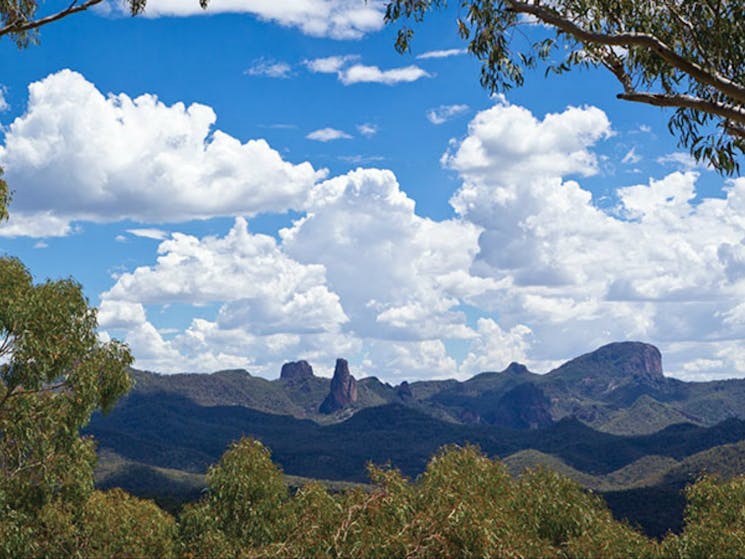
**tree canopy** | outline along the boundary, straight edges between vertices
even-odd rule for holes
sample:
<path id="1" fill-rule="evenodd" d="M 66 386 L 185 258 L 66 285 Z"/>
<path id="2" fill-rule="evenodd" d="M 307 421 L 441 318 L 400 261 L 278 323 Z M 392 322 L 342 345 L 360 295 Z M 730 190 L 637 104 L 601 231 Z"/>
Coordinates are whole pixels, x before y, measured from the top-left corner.
<path id="1" fill-rule="evenodd" d="M 86 424 L 95 408 L 109 409 L 130 386 L 127 368 L 133 360 L 126 346 L 117 342 L 102 343 L 97 339 L 95 309 L 90 308 L 79 284 L 69 279 L 34 284 L 31 275 L 18 259 L 3 257 L 0 261 L 0 358 L 0 491 L 15 508 L 34 509 L 59 496 L 70 497 L 88 492 L 92 487 L 92 466 L 95 458 L 92 442 L 79 436 L 79 429 Z"/>
<path id="2" fill-rule="evenodd" d="M 601 67 L 609 71 L 620 84 L 619 99 L 674 109 L 668 127 L 681 146 L 687 148 L 693 157 L 725 174 L 733 174 L 739 170 L 738 160 L 745 152 L 745 0 L 691 2 L 686 0 L 663 0 L 659 2 L 595 0 L 461 0 L 462 15 L 457 21 L 459 35 L 468 42 L 468 50 L 482 62 L 481 85 L 493 92 L 504 91 L 523 84 L 526 69 L 545 63 L 547 72 L 562 73 L 579 66 Z M 409 49 L 414 30 L 407 22 L 421 22 L 429 12 L 445 7 L 447 0 L 394 0 L 388 3 L 385 18 L 388 23 L 406 21 L 398 33 L 396 48 L 403 53 Z M 525 34 L 517 32 L 521 26 L 544 25 L 550 31 L 537 40 L 524 42 Z"/>

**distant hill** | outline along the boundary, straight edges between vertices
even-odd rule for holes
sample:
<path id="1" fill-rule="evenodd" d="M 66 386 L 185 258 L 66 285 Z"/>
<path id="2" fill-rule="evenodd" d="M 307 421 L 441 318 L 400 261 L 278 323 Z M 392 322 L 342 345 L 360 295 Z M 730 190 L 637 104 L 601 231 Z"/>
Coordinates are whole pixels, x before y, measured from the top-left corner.
<path id="1" fill-rule="evenodd" d="M 453 380 L 404 383 L 394 387 L 373 377 L 356 380 L 343 359 L 338 360 L 334 379 L 316 377 L 307 362 L 288 363 L 277 380 L 269 381 L 239 369 L 205 374 L 162 375 L 134 370 L 135 387 L 108 416 L 95 415 L 86 431 L 98 440 L 100 461 L 97 480 L 100 487 L 121 486 L 172 507 L 199 494 L 205 470 L 219 459 L 228 444 L 244 435 L 263 440 L 287 475 L 347 482 L 367 482 L 366 463 L 390 463 L 412 478 L 421 473 L 431 455 L 444 444 L 477 444 L 490 456 L 501 457 L 516 475 L 525 468 L 545 465 L 566 474 L 592 490 L 604 492 L 615 513 L 637 522 L 655 536 L 681 524 L 681 488 L 703 471 L 728 475 L 745 472 L 745 381 L 737 380 L 689 384 L 663 376 L 660 352 L 651 345 L 635 342 L 611 344 L 570 361 L 542 376 L 514 362 L 501 372 L 484 372 L 464 382 Z M 679 508 L 653 512 L 665 503 Z M 651 495 L 657 502 L 644 501 Z"/>

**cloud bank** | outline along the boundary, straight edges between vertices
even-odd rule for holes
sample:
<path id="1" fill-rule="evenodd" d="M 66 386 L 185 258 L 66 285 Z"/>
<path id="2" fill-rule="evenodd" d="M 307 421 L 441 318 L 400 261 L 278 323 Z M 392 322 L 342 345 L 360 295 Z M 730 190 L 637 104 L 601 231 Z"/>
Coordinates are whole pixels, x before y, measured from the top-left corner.
<path id="1" fill-rule="evenodd" d="M 5 135 L 5 145 L 0 148 L 0 163 L 14 187 L 13 215 L 9 223 L 0 227 L 0 235 L 54 236 L 68 234 L 74 221 L 112 222 L 127 219 L 150 223 L 174 222 L 223 216 L 254 215 L 260 212 L 280 212 L 302 206 L 311 186 L 326 175 L 307 162 L 295 164 L 286 161 L 262 139 L 243 142 L 213 127 L 217 117 L 210 107 L 195 103 L 187 107 L 182 102 L 167 106 L 154 95 L 147 94 L 132 98 L 122 93 L 105 95 L 79 73 L 63 70 L 29 86 L 29 100 L 26 112 L 10 124 Z"/>
<path id="2" fill-rule="evenodd" d="M 240 366 L 273 377 L 284 360 L 302 358 L 330 367 L 336 356 L 349 356 L 359 371 L 392 380 L 470 375 L 486 369 L 499 370 L 513 360 L 527 361 L 533 369 L 544 372 L 561 360 L 614 340 L 641 339 L 661 346 L 668 371 L 691 380 L 745 374 L 745 178 L 726 181 L 721 197 L 702 197 L 696 191 L 700 171 L 673 172 L 616 188 L 612 208 L 599 208 L 581 181 L 600 172 L 597 146 L 614 138 L 611 123 L 598 107 L 574 107 L 541 117 L 503 100 L 473 116 L 463 137 L 453 140 L 440 161 L 459 181 L 451 200 L 453 217 L 439 220 L 423 217 L 391 170 L 362 168 L 329 179 L 309 163 L 290 164 L 262 140 L 240 141 L 214 129 L 215 113 L 204 105 L 163 104 L 154 96 L 104 95 L 76 72 L 62 71 L 32 85 L 27 111 L 8 126 L 0 159 L 17 191 L 12 220 L 1 233 L 41 237 L 72 232 L 77 222 L 137 220 L 144 224 L 127 232 L 159 242 L 152 260 L 116 277 L 111 288 L 101 295 L 100 326 L 130 342 L 140 366 L 163 371 L 203 370 Z M 235 216 L 233 227 L 222 236 L 195 237 L 153 224 L 214 216 Z M 301 214 L 274 237 L 251 233 L 247 216 L 293 209 Z M 175 307 L 196 309 L 180 327 L 158 330 L 159 315 Z M 351 61 L 325 61 L 325 68 L 346 68 Z"/>

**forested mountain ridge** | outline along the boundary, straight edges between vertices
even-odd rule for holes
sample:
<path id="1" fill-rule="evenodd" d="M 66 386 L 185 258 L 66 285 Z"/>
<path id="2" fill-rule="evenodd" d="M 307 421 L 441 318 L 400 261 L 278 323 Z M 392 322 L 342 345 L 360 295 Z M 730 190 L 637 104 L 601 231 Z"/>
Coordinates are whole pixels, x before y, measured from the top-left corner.
<path id="1" fill-rule="evenodd" d="M 485 424 L 519 429 L 544 427 L 563 418 L 573 416 L 598 430 L 616 434 L 646 434 L 680 422 L 711 426 L 730 417 L 745 418 L 745 380 L 686 382 L 664 376 L 660 352 L 654 346 L 638 342 L 623 342 L 610 344 L 576 358 L 545 374 L 534 374 L 522 365 L 514 362 L 501 372 L 484 372 L 463 382 L 454 380 L 407 382 L 394 386 L 371 377 L 354 380 L 344 359 L 338 359 L 335 374 L 337 384 L 347 383 L 354 392 L 341 397 L 344 402 L 321 411 L 325 401 L 332 393 L 334 380 L 315 376 L 310 365 L 303 361 L 286 364 L 279 379 L 270 381 L 241 370 L 220 371 L 209 375 L 195 374 L 162 375 L 140 371 L 132 371 L 136 384 L 131 396 L 161 393 L 181 396 L 200 406 L 240 406 L 267 413 L 311 420 L 323 424 L 342 421 L 362 409 L 393 403 L 398 403 L 445 421 L 462 424 Z M 293 373 L 299 366 L 303 374 Z"/>

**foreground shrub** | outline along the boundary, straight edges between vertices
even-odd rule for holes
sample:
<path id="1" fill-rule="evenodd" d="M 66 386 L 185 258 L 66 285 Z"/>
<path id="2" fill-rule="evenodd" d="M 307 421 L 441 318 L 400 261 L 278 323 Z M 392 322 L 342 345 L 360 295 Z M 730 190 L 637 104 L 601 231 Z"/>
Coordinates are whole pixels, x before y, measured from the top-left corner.
<path id="1" fill-rule="evenodd" d="M 265 546 L 283 539 L 286 534 L 285 510 L 288 498 L 288 490 L 281 471 L 271 460 L 270 451 L 259 441 L 245 437 L 231 446 L 218 463 L 210 469 L 207 475 L 208 493 L 203 501 L 186 509 L 181 516 L 181 534 L 184 553 L 191 557 L 222 557 L 239 555 L 243 550 Z"/>
<path id="2" fill-rule="evenodd" d="M 685 512 L 685 526 L 682 534 L 668 536 L 662 543 L 662 554 L 667 557 L 685 559 L 732 559 L 745 557 L 745 476 L 739 476 L 727 481 L 722 481 L 710 476 L 706 476 L 686 489 L 687 506 Z"/>

